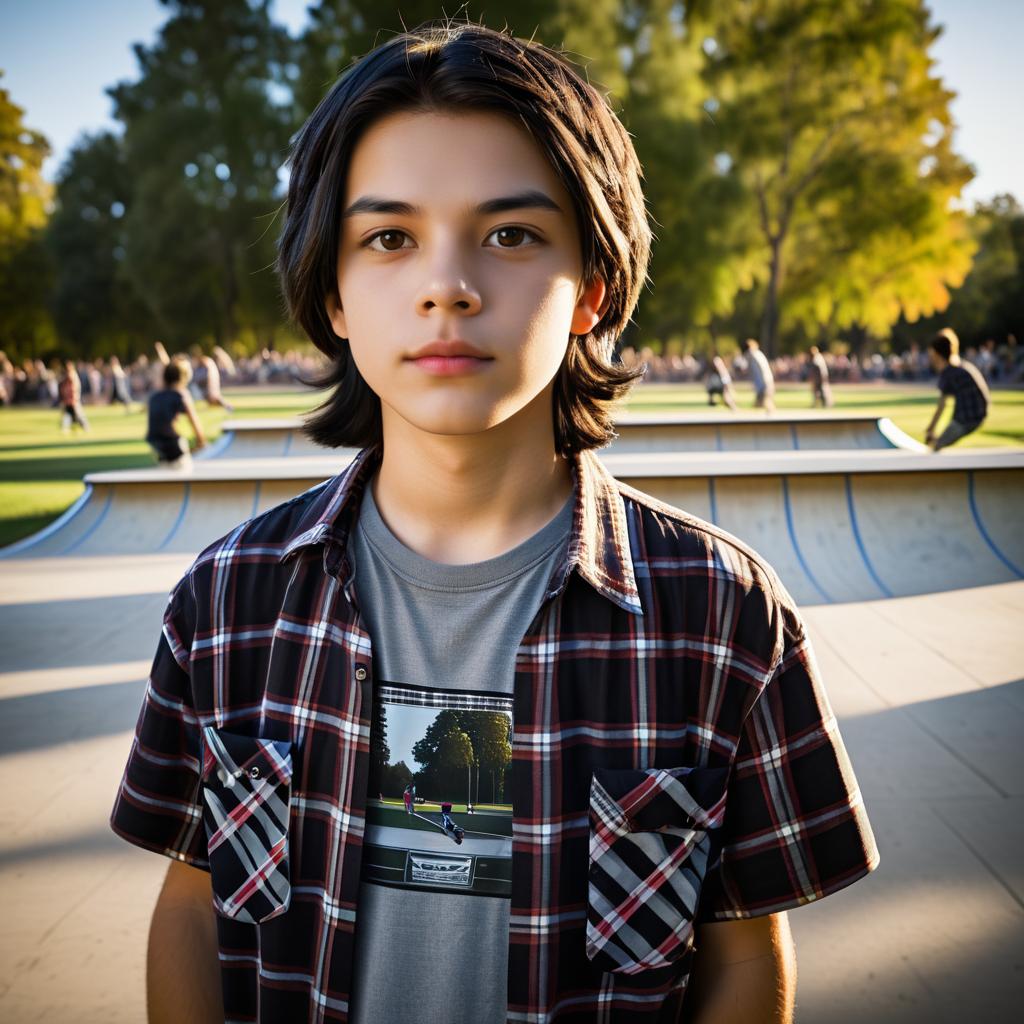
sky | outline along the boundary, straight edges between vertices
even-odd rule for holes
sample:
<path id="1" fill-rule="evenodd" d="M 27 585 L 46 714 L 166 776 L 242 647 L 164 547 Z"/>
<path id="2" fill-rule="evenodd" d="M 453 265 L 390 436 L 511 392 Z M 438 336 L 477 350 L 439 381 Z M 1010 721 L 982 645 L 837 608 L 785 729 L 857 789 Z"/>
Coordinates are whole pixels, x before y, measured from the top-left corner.
<path id="1" fill-rule="evenodd" d="M 62 160 L 81 131 L 118 127 L 111 117 L 111 102 L 103 88 L 122 80 L 137 78 L 137 66 L 131 43 L 152 41 L 166 16 L 166 9 L 154 0 L 0 0 L 0 86 L 8 90 L 13 101 L 25 110 L 25 122 L 48 137 L 54 152 L 44 165 L 44 176 L 53 181 Z M 1024 3 L 1019 0 L 929 0 L 935 19 L 947 29 L 932 51 L 947 86 L 958 93 L 951 107 L 957 127 L 955 149 L 974 165 L 976 176 L 963 193 L 969 203 L 991 199 L 996 194 L 1010 192 L 1024 202 L 1024 120 L 1019 101 L 1024 94 L 1024 61 L 1020 60 L 1020 42 L 1024 37 Z M 304 23 L 307 0 L 273 0 L 274 17 L 297 33 Z"/>

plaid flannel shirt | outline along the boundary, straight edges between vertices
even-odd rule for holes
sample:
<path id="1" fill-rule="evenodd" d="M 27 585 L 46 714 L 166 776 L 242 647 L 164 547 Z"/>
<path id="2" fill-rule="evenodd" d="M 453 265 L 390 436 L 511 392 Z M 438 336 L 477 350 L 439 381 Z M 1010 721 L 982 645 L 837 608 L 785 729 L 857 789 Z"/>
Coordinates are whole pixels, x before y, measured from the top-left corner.
<path id="1" fill-rule="evenodd" d="M 516 654 L 512 764 L 513 842 L 507 993 L 509 1022 L 685 1020 L 684 997 L 701 924 L 778 912 L 821 898 L 856 881 L 879 864 L 875 840 L 799 614 L 776 575 L 755 553 L 725 532 L 614 479 L 592 451 L 573 458 L 574 510 L 571 538 Z M 134 740 L 111 817 L 112 829 L 131 842 L 211 871 L 227 1021 L 346 1021 L 350 1003 L 369 764 L 375 654 L 353 591 L 345 543 L 364 489 L 381 458 L 380 447 L 365 448 L 339 475 L 240 525 L 204 550 L 171 592 Z"/>

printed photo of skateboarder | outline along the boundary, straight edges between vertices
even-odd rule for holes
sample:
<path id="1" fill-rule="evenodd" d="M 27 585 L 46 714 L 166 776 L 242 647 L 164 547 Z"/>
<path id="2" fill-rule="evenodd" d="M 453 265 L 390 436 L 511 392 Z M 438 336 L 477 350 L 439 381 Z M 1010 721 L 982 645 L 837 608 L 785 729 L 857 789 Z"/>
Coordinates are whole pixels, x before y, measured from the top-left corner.
<path id="1" fill-rule="evenodd" d="M 507 779 L 511 763 L 512 711 L 511 697 L 464 691 L 437 691 L 385 681 L 376 690 L 371 738 L 371 758 L 364 867 L 368 881 L 405 888 L 459 890 L 477 894 L 510 894 L 512 811 Z"/>

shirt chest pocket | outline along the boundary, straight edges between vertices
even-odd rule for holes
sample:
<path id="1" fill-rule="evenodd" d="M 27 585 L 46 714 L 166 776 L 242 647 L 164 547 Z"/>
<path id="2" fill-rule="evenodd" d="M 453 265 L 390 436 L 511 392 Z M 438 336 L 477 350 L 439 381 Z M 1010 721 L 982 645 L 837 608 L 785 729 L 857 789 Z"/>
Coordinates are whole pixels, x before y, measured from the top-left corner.
<path id="1" fill-rule="evenodd" d="M 291 892 L 288 858 L 288 829 L 291 795 L 292 743 L 237 734 L 207 726 L 203 728 L 204 748 L 202 783 L 205 826 L 215 909 L 224 916 L 255 924 L 283 914 L 289 908 Z"/>
<path id="2" fill-rule="evenodd" d="M 587 958 L 603 971 L 632 974 L 672 964 L 687 953 L 693 942 L 693 921 L 714 844 L 713 830 L 720 828 L 725 814 L 725 797 L 729 768 L 691 768 L 635 770 L 595 769 L 591 782 L 590 806 Z"/>

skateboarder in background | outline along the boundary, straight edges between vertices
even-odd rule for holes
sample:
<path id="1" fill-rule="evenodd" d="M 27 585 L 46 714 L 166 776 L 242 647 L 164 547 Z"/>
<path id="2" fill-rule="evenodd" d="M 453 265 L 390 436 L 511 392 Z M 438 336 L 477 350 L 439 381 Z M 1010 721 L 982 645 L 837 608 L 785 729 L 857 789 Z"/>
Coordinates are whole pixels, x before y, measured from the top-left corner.
<path id="1" fill-rule="evenodd" d="M 775 409 L 774 395 L 775 391 L 774 377 L 769 362 L 760 348 L 758 341 L 749 337 L 744 344 L 749 372 L 755 391 L 755 408 L 764 408 L 767 413 L 772 413 Z"/>
<path id="2" fill-rule="evenodd" d="M 446 831 L 450 831 L 455 829 L 455 824 L 451 816 L 452 810 L 452 803 L 449 801 L 441 803 L 442 824 Z"/>
<path id="3" fill-rule="evenodd" d="M 191 396 L 186 389 L 191 376 L 191 366 L 185 359 L 173 359 L 164 366 L 163 375 L 164 387 L 150 396 L 148 400 L 148 420 L 146 440 L 156 455 L 159 463 L 165 467 L 184 470 L 191 467 L 191 454 L 187 440 L 176 432 L 174 422 L 178 415 L 185 414 L 191 423 L 196 439 L 195 450 L 202 448 L 206 442 Z"/>
<path id="4" fill-rule="evenodd" d="M 961 360 L 959 353 L 959 339 L 951 328 L 943 328 L 929 342 L 929 357 L 931 365 L 939 373 L 937 385 L 941 394 L 935 413 L 925 432 L 925 443 L 937 451 L 956 442 L 979 427 L 987 416 L 990 402 L 989 389 L 980 372 L 971 363 Z M 936 438 L 935 431 L 950 396 L 955 400 L 952 418 L 942 433 Z"/>
<path id="5" fill-rule="evenodd" d="M 403 800 L 406 811 L 409 815 L 413 813 L 413 797 L 411 785 L 407 785 L 403 793 Z"/>

